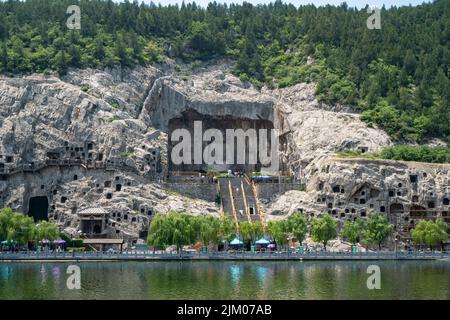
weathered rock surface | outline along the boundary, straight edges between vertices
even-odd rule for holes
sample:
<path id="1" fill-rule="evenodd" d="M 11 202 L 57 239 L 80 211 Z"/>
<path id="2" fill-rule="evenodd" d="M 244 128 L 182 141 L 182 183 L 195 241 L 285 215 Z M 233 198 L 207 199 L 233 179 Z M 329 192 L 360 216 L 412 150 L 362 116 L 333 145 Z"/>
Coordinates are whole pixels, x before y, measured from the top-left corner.
<path id="1" fill-rule="evenodd" d="M 399 232 L 407 232 L 418 218 L 410 216 L 422 212 L 436 216 L 448 216 L 449 180 L 449 166 L 397 162 L 342 159 L 332 158 L 337 149 L 359 147 L 370 151 L 377 150 L 391 143 L 386 133 L 378 128 L 369 128 L 346 106 L 329 106 L 316 100 L 314 84 L 299 84 L 290 88 L 271 90 L 267 89 L 259 90 L 231 75 L 226 67 L 219 65 L 200 70 L 189 76 L 179 76 L 150 67 L 137 67 L 133 69 L 73 70 L 61 79 L 54 76 L 33 75 L 13 78 L 0 77 L 0 203 L 28 213 L 30 197 L 44 196 L 48 198 L 50 211 L 48 216 L 69 233 L 79 230 L 79 210 L 92 206 L 101 206 L 109 211 L 107 231 L 108 235 L 126 235 L 132 238 L 144 237 L 151 216 L 157 212 L 177 211 L 198 214 L 218 214 L 220 209 L 215 203 L 186 197 L 175 192 L 164 190 L 168 171 L 168 147 L 169 121 L 187 110 L 193 110 L 200 114 L 219 118 L 245 119 L 270 121 L 283 137 L 281 155 L 286 171 L 307 184 L 306 191 L 290 191 L 261 199 L 269 219 L 283 218 L 299 209 L 312 216 L 328 210 L 341 221 L 384 209 L 397 224 Z M 212 183 L 208 194 L 214 195 L 216 186 Z"/>
<path id="2" fill-rule="evenodd" d="M 358 217 L 367 217 L 375 213 L 387 213 L 390 221 L 396 226 L 395 232 L 403 239 L 407 240 L 411 230 L 420 219 L 431 219 L 442 218 L 450 224 L 450 165 L 446 164 L 441 165 L 409 162 L 371 160 L 361 159 L 343 159 L 328 157 L 312 162 L 305 170 L 305 175 L 308 181 L 305 192 L 292 190 L 281 195 L 274 196 L 266 210 L 269 219 L 280 219 L 300 210 L 309 218 L 320 215 L 326 211 L 339 220 L 340 227 L 347 220 L 353 220 Z"/>

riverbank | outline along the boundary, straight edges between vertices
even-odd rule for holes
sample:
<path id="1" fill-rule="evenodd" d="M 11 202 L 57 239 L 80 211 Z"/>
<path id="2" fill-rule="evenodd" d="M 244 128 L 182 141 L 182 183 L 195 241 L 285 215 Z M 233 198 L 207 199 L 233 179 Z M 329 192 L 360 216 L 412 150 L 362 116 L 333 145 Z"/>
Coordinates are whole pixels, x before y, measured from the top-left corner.
<path id="1" fill-rule="evenodd" d="M 248 252 L 226 253 L 221 252 L 201 253 L 158 253 L 134 252 L 114 253 L 92 252 L 75 253 L 67 252 L 50 253 L 41 252 L 39 253 L 33 252 L 27 253 L 0 253 L 0 262 L 6 262 L 27 261 L 31 262 L 54 261 L 162 261 L 172 260 L 213 261 L 293 261 L 328 260 L 332 261 L 349 260 L 436 260 L 450 260 L 450 252 L 380 252 L 348 253 L 326 252 L 303 253 L 291 252 L 260 252 L 256 253 Z"/>

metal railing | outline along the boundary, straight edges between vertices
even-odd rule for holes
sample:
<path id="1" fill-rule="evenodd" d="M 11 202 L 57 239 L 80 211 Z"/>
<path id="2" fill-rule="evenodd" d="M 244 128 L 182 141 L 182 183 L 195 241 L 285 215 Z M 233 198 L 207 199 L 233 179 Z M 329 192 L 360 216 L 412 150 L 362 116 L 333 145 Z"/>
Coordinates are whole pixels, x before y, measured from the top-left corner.
<path id="1" fill-rule="evenodd" d="M 450 252 L 361 252 L 357 253 L 343 252 L 310 252 L 306 253 L 281 251 L 283 252 L 250 252 L 246 251 L 232 252 L 157 252 L 144 251 L 120 252 L 48 252 L 42 251 L 40 252 L 31 251 L 27 252 L 0 252 L 0 261 L 9 260 L 111 260 L 425 260 L 450 259 Z"/>

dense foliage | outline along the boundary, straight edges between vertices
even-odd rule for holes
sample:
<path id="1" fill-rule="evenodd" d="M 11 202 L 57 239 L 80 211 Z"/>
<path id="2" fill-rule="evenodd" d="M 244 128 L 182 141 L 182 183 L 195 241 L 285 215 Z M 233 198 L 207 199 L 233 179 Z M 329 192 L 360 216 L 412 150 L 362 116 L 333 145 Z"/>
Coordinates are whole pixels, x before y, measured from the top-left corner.
<path id="1" fill-rule="evenodd" d="M 200 241 L 205 245 L 216 244 L 224 240 L 231 240 L 232 235 L 236 232 L 234 225 L 230 218 L 226 217 L 217 218 L 210 216 L 195 216 L 173 212 L 170 212 L 165 215 L 159 214 L 155 216 L 149 226 L 148 239 L 148 244 L 155 246 L 163 246 L 176 245 L 178 249 L 185 245 L 190 245 Z"/>
<path id="2" fill-rule="evenodd" d="M 356 158 L 379 159 L 410 161 L 433 163 L 450 163 L 450 148 L 444 147 L 419 146 L 409 145 L 394 145 L 385 148 L 378 152 L 362 153 L 360 149 L 348 149 L 338 153 L 337 156 L 345 158 Z"/>
<path id="3" fill-rule="evenodd" d="M 401 160 L 408 161 L 413 161 L 435 163 L 450 163 L 450 148 L 442 147 L 416 146 L 399 145 L 391 146 L 386 148 L 381 151 L 380 156 L 383 159 Z"/>
<path id="4" fill-rule="evenodd" d="M 275 220 L 269 221 L 267 228 L 267 233 L 280 245 L 284 245 L 288 244 L 288 239 L 294 239 L 301 243 L 305 239 L 308 229 L 308 225 L 306 219 L 301 212 L 296 212 L 284 220 Z"/>
<path id="5" fill-rule="evenodd" d="M 342 227 L 340 234 L 343 239 L 347 240 L 353 244 L 360 243 L 371 245 L 377 245 L 380 250 L 382 245 L 390 237 L 394 229 L 394 225 L 390 223 L 385 215 L 378 213 L 376 213 L 369 216 L 368 219 L 363 219 L 359 218 L 354 221 L 346 221 Z M 328 241 L 336 238 L 337 234 L 337 224 L 336 220 L 326 213 L 320 217 L 313 219 L 311 225 L 310 232 L 313 240 L 317 242 L 322 242 L 325 249 Z"/>
<path id="6" fill-rule="evenodd" d="M 418 244 L 424 244 L 428 246 L 432 249 L 434 245 L 441 244 L 448 239 L 448 225 L 441 219 L 437 219 L 436 221 L 428 220 L 420 220 L 419 222 L 411 232 L 411 236 L 414 241 Z"/>
<path id="7" fill-rule="evenodd" d="M 237 226 L 228 216 L 217 218 L 209 216 L 193 216 L 182 213 L 171 212 L 165 215 L 159 213 L 151 222 L 149 230 L 148 243 L 155 246 L 164 246 L 175 245 L 179 248 L 184 245 L 193 245 L 200 241 L 207 245 L 212 244 L 217 245 L 224 240 L 230 240 L 234 237 L 238 237 L 248 244 L 252 244 L 261 237 L 266 237 L 276 241 L 279 246 L 286 246 L 290 240 L 295 240 L 301 243 L 305 240 L 308 230 L 312 240 L 323 244 L 325 251 L 328 241 L 335 239 L 339 236 L 353 244 L 373 245 L 381 249 L 382 245 L 393 235 L 394 225 L 390 223 L 386 215 L 379 213 L 372 213 L 367 219 L 359 218 L 353 221 L 345 221 L 343 225 L 338 227 L 337 220 L 325 213 L 308 221 L 300 211 L 291 215 L 286 219 L 269 221 L 265 229 L 260 222 L 250 223 L 246 221 L 239 222 Z M 438 244 L 448 238 L 447 225 L 439 218 L 436 222 L 430 221 L 420 221 L 412 232 L 412 238 L 418 244 L 425 244 L 431 246 Z"/>
<path id="8" fill-rule="evenodd" d="M 269 235 L 279 244 L 283 245 L 287 244 L 289 238 L 295 237 L 300 242 L 304 240 L 307 230 L 307 222 L 304 216 L 299 212 L 295 213 L 285 220 L 274 221 L 270 221 L 266 229 L 259 221 L 252 222 L 242 221 L 236 225 L 228 216 L 217 218 L 210 216 L 193 216 L 187 214 L 172 212 L 165 215 L 159 214 L 153 218 L 149 228 L 148 237 L 148 244 L 155 246 L 163 246 L 176 245 L 179 249 L 184 245 L 191 245 L 200 241 L 206 245 L 212 244 L 217 245 L 224 240 L 230 240 L 235 236 L 239 236 L 245 243 L 253 243 L 261 237 Z"/>
<path id="9" fill-rule="evenodd" d="M 383 214 L 374 214 L 369 217 L 365 223 L 364 240 L 367 244 L 378 245 L 379 249 L 381 249 L 382 244 L 386 242 L 391 235 L 394 230 L 394 225 L 389 223 L 387 216 Z"/>
<path id="10" fill-rule="evenodd" d="M 329 240 L 335 239 L 337 235 L 337 221 L 326 212 L 323 216 L 313 219 L 311 223 L 311 227 L 310 231 L 312 239 L 316 242 L 319 242 L 323 244 L 325 250 L 326 250 L 326 246 Z"/>
<path id="11" fill-rule="evenodd" d="M 45 221 L 41 221 L 36 224 L 31 217 L 29 217 L 19 212 L 14 212 L 11 208 L 0 209 L 0 241 L 9 240 L 17 242 L 19 244 L 24 245 L 31 241 L 40 241 L 44 239 L 49 240 L 55 240 L 59 236 L 59 232 L 56 226 L 52 223 Z"/>
<path id="12" fill-rule="evenodd" d="M 344 224 L 341 233 L 342 238 L 347 240 L 348 241 L 353 244 L 359 243 L 363 237 L 365 228 L 365 222 L 362 218 L 357 218 L 357 219 L 353 221 L 347 220 Z"/>
<path id="13" fill-rule="evenodd" d="M 449 36 L 450 4 L 449 0 L 436 0 L 432 3 L 414 7 L 383 9 L 381 13 L 381 30 L 369 30 L 366 25 L 368 10 L 351 8 L 344 4 L 338 7 L 327 6 L 318 8 L 312 5 L 296 7 L 277 1 L 268 5 L 224 5 L 211 2 L 206 9 L 193 4 L 178 6 L 161 6 L 126 2 L 116 3 L 110 0 L 11 0 L 0 3 L 0 68 L 2 72 L 13 73 L 54 70 L 65 73 L 68 67 L 101 67 L 119 64 L 127 66 L 157 62 L 166 55 L 188 62 L 224 57 L 235 59 L 234 73 L 259 85 L 286 86 L 305 81 L 316 81 L 319 98 L 326 102 L 350 104 L 363 113 L 363 117 L 368 123 L 381 124 L 393 138 L 420 141 L 430 137 L 450 138 L 449 75 L 450 51 L 448 45 Z M 67 30 L 66 8 L 77 3 L 81 9 L 81 31 Z"/>

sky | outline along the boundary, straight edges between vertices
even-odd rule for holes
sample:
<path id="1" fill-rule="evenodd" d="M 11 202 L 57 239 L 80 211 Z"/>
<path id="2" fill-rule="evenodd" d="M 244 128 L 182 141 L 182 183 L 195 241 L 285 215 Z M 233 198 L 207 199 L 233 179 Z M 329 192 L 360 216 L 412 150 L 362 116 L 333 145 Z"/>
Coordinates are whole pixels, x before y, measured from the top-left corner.
<path id="1" fill-rule="evenodd" d="M 364 8 L 368 3 L 370 7 L 380 7 L 384 5 L 388 7 L 395 5 L 395 6 L 414 5 L 422 4 L 424 2 L 431 2 L 424 0 L 346 0 L 347 4 L 352 7 Z M 284 2 L 288 2 L 293 4 L 297 6 L 304 4 L 309 4 L 313 3 L 317 6 L 329 4 L 334 5 L 338 5 L 345 1 L 343 0 L 283 0 Z M 182 0 L 153 0 L 154 3 L 160 3 L 163 5 L 171 4 L 182 3 Z M 274 0 L 245 0 L 248 2 L 255 4 L 263 4 L 267 3 L 274 2 Z M 224 3 L 242 3 L 242 0 L 216 0 L 217 2 Z M 213 0 L 195 0 L 196 3 L 202 6 L 206 6 L 206 5 Z M 185 0 L 185 4 L 193 1 L 191 0 Z M 144 2 L 149 3 L 152 1 L 150 0 L 144 0 Z"/>

